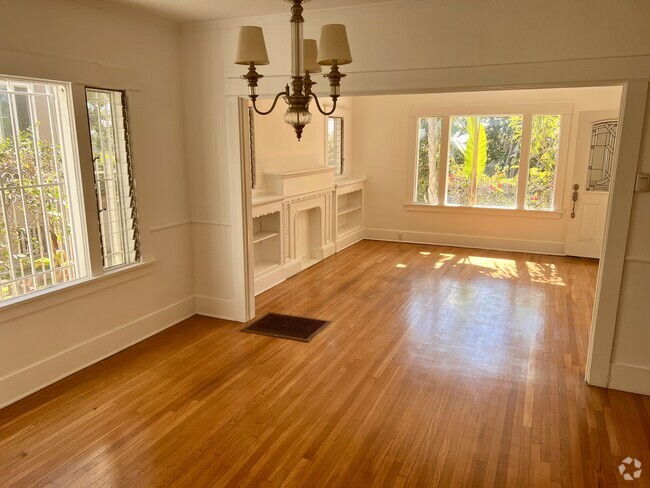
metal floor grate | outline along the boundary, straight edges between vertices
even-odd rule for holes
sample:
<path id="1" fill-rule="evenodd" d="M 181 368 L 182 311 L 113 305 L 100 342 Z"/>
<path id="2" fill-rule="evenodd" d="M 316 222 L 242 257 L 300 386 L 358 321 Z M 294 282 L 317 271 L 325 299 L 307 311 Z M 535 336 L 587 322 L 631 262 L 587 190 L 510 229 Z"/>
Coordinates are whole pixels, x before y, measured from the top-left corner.
<path id="1" fill-rule="evenodd" d="M 241 332 L 245 332 L 305 342 L 308 342 L 330 322 L 322 320 L 271 313 L 269 313 L 246 326 Z"/>

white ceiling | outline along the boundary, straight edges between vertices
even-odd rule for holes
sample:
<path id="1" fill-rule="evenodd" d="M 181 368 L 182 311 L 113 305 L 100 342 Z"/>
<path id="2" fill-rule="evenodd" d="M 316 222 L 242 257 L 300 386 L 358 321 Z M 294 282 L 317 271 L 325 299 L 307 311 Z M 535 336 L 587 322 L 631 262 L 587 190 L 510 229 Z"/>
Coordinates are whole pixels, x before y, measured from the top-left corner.
<path id="1" fill-rule="evenodd" d="M 282 0 L 112 0 L 113 3 L 130 7 L 155 14 L 179 22 L 191 22 L 224 18 L 230 18 L 270 14 L 275 13 L 289 12 L 290 5 Z M 385 3 L 391 3 L 396 0 L 314 0 L 304 5 L 306 10 L 319 9 Z"/>

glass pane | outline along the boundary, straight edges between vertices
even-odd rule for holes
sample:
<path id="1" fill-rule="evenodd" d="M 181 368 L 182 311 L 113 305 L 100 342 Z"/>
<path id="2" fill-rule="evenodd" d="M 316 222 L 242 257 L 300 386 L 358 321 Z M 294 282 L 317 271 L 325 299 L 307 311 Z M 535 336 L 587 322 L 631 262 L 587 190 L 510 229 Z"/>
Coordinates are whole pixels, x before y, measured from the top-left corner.
<path id="1" fill-rule="evenodd" d="M 471 185 L 473 161 L 473 156 L 474 152 L 468 132 L 468 125 L 476 127 L 477 117 L 451 117 L 450 124 L 449 154 L 448 167 L 446 204 L 454 205 L 471 205 Z"/>
<path id="2" fill-rule="evenodd" d="M 338 175 L 342 174 L 343 168 L 343 117 L 327 117 L 327 153 L 328 165 L 336 168 L 335 174 Z"/>
<path id="3" fill-rule="evenodd" d="M 588 170 L 588 178 L 587 191 L 603 191 L 607 192 L 609 190 L 614 161 L 614 154 L 617 130 L 617 121 L 613 120 L 594 124 L 592 130 L 592 137 L 590 155 Z"/>
<path id="4" fill-rule="evenodd" d="M 557 161 L 559 150 L 561 119 L 561 115 L 533 115 L 532 120 L 531 146 L 529 162 L 528 177 L 525 208 L 537 210 L 553 210 L 553 199 Z"/>
<path id="5" fill-rule="evenodd" d="M 101 241 L 104 267 L 108 268 L 138 261 L 139 245 L 137 230 L 136 204 L 133 192 L 130 155 L 128 149 L 125 117 L 124 119 L 122 92 L 88 89 L 86 93 L 87 97 L 87 107 L 91 136 Z"/>
<path id="6" fill-rule="evenodd" d="M 418 130 L 418 149 L 417 172 L 417 185 L 416 202 L 421 203 L 438 204 L 438 180 L 440 160 L 440 148 L 442 137 L 442 118 L 438 117 L 426 117 L 419 119 Z"/>
<path id="7" fill-rule="evenodd" d="M 516 208 L 519 165 L 522 130 L 522 116 L 498 116 L 496 117 L 481 117 L 476 175 L 476 205 L 488 207 Z"/>
<path id="8" fill-rule="evenodd" d="M 67 196 L 62 146 L 59 135 L 62 131 L 59 123 L 63 118 L 53 101 L 54 85 L 43 83 L 5 81 L 0 86 L 0 202 L 2 221 L 0 241 L 0 300 L 9 299 L 76 278 L 77 273 L 73 266 L 73 247 L 70 203 Z"/>

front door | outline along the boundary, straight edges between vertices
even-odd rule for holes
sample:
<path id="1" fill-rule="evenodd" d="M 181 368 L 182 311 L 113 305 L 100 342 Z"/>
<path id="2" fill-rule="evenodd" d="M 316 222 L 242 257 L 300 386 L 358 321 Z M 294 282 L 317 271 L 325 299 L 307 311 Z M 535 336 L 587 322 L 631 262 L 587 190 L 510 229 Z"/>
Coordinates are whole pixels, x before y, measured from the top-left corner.
<path id="1" fill-rule="evenodd" d="M 576 150 L 575 155 L 573 181 L 570 198 L 572 209 L 566 236 L 565 251 L 566 255 L 594 258 L 600 258 L 603 240 L 609 195 L 610 178 L 614 173 L 614 160 L 618 113 L 610 111 L 599 112 L 580 112 L 579 119 Z"/>

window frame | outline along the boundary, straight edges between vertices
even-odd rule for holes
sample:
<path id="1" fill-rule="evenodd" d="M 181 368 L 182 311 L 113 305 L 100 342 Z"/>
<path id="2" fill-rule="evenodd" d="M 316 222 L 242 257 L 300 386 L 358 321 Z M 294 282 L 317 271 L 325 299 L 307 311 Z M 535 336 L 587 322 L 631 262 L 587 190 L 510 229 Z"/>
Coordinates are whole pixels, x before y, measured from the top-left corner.
<path id="1" fill-rule="evenodd" d="M 71 80 L 63 81 L 39 72 L 35 73 L 13 74 L 0 71 L 0 78 L 56 84 L 66 87 L 67 125 L 69 129 L 65 135 L 73 142 L 68 146 L 74 159 L 73 169 L 76 175 L 76 186 L 70 192 L 79 203 L 75 206 L 80 224 L 73 237 L 81 246 L 77 245 L 77 262 L 84 267 L 84 273 L 79 272 L 78 277 L 69 281 L 0 302 L 0 323 L 91 293 L 97 290 L 143 276 L 151 273 L 156 259 L 146 253 L 148 237 L 142 230 L 146 228 L 141 210 L 138 206 L 138 215 L 140 234 L 140 262 L 107 269 L 103 269 L 99 223 L 97 217 L 97 204 L 92 163 L 92 150 L 87 112 L 85 89 L 98 87 L 91 80 L 79 81 Z M 112 86 L 103 86 L 105 90 L 122 91 L 128 95 L 132 114 L 139 90 L 139 81 L 130 76 L 119 76 Z M 132 169 L 137 180 L 137 164 Z M 131 156 L 135 157 L 132 143 Z"/>
<path id="2" fill-rule="evenodd" d="M 549 218 L 561 218 L 564 212 L 564 187 L 566 182 L 571 129 L 572 103 L 505 103 L 491 105 L 431 107 L 419 107 L 409 112 L 409 151 L 407 167 L 407 186 L 404 207 L 410 211 L 426 211 L 486 215 L 504 215 Z M 515 208 L 472 206 L 446 204 L 449 143 L 452 117 L 472 117 L 512 116 L 519 115 L 523 116 L 522 139 L 520 161 L 526 161 L 523 175 L 521 166 L 518 180 L 517 203 Z M 552 208 L 548 210 L 526 209 L 525 205 L 530 149 L 532 122 L 532 115 L 558 115 L 562 117 L 560 130 L 558 154 Z M 438 203 L 417 203 L 417 191 L 419 139 L 418 135 L 419 119 L 425 117 L 442 117 L 442 136 L 438 177 Z"/>
<path id="3" fill-rule="evenodd" d="M 325 165 L 334 168 L 335 172 L 334 173 L 335 176 L 342 176 L 345 172 L 345 121 L 345 117 L 341 114 L 325 116 L 325 146 L 324 150 L 325 154 Z M 340 146 L 340 164 L 330 164 L 329 159 L 329 123 L 330 119 L 340 119 L 340 135 L 341 139 Z"/>
<path id="4" fill-rule="evenodd" d="M 65 287 L 87 278 L 90 272 L 89 250 L 87 236 L 87 215 L 85 211 L 84 190 L 83 180 L 78 150 L 79 144 L 72 84 L 65 81 L 44 79 L 35 77 L 0 74 L 0 79 L 25 84 L 41 84 L 50 86 L 59 93 L 52 95 L 55 111 L 50 116 L 50 121 L 55 121 L 52 117 L 56 118 L 56 130 L 61 148 L 65 180 L 64 185 L 68 201 L 69 225 L 71 229 L 69 237 L 74 256 L 74 278 L 11 298 L 0 300 L 0 309 L 6 305 L 27 300 L 34 296 Z M 26 229 L 27 236 L 31 236 L 31 226 Z"/>
<path id="5" fill-rule="evenodd" d="M 84 86 L 86 114 L 86 120 L 88 124 L 88 133 L 91 150 L 91 157 L 93 164 L 93 187 L 96 196 L 95 203 L 99 231 L 103 270 L 107 271 L 117 269 L 139 263 L 142 259 L 140 245 L 140 232 L 138 214 L 137 193 L 134 172 L 134 167 L 130 144 L 130 123 L 128 115 L 129 102 L 126 90 L 109 89 L 90 86 Z M 87 95 L 89 91 L 109 93 L 112 98 L 119 93 L 121 113 L 116 113 L 112 106 L 111 116 L 115 132 L 119 128 L 118 117 L 122 117 L 122 127 L 124 131 L 124 155 L 120 155 L 124 160 L 125 169 L 132 201 L 133 229 L 135 233 L 134 248 L 135 257 L 132 261 L 125 258 L 124 264 L 108 265 L 108 258 L 104 244 L 106 238 L 102 230 L 102 218 L 99 197 L 97 193 L 98 186 L 97 175 L 95 168 L 95 159 L 92 148 L 92 136 L 90 128 L 90 114 L 88 110 L 89 99 Z M 125 208 L 120 207 L 120 211 L 125 212 Z M 114 142 L 119 146 L 119 139 Z M 121 229 L 125 234 L 127 229 Z"/>

